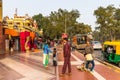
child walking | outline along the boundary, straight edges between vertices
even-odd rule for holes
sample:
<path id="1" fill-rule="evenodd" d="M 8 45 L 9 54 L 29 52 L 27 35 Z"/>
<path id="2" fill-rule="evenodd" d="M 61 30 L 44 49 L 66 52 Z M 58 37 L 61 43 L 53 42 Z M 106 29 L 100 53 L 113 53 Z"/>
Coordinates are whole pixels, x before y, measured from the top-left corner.
<path id="1" fill-rule="evenodd" d="M 57 55 L 57 52 L 55 47 L 53 50 L 53 66 L 57 66 L 57 57 L 56 59 Z"/>
<path id="2" fill-rule="evenodd" d="M 51 52 L 52 54 L 52 52 L 49 47 L 48 42 L 46 42 L 43 47 L 43 63 L 44 67 L 48 68 L 49 58 L 49 53 Z"/>

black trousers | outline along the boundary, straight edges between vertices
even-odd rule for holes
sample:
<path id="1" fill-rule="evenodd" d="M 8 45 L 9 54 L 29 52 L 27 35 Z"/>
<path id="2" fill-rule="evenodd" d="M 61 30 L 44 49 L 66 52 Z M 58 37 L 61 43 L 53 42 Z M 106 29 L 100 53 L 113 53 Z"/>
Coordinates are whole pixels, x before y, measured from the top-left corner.
<path id="1" fill-rule="evenodd" d="M 57 61 L 53 60 L 53 66 L 57 66 Z"/>

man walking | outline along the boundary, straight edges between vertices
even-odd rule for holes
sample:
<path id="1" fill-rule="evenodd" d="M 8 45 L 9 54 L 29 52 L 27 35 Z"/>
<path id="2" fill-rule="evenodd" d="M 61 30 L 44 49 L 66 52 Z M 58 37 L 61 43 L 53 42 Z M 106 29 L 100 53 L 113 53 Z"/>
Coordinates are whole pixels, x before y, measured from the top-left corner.
<path id="1" fill-rule="evenodd" d="M 63 52 L 64 60 L 64 64 L 62 70 L 62 74 L 59 75 L 62 76 L 65 74 L 67 66 L 68 68 L 68 74 L 71 75 L 71 65 L 70 61 L 71 53 L 71 47 L 69 43 L 67 38 L 65 38 L 64 41 Z"/>

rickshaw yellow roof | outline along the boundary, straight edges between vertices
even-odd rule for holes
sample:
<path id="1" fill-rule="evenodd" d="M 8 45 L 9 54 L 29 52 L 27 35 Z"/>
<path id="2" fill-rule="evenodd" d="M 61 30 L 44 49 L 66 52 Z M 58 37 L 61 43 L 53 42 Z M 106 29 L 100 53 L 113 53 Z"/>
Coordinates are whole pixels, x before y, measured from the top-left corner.
<path id="1" fill-rule="evenodd" d="M 119 45 L 120 45 L 120 41 L 108 41 L 104 42 L 104 45 L 115 45 L 113 46 L 117 45 L 116 46 Z"/>

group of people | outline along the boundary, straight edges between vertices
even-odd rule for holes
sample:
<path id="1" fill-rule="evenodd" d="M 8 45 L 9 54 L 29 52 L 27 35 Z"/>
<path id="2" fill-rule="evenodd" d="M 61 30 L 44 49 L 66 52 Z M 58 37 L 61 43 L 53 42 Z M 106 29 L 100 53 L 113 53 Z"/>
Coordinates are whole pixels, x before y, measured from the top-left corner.
<path id="1" fill-rule="evenodd" d="M 53 66 L 57 66 L 57 62 L 56 59 L 57 61 L 56 57 L 57 53 L 56 48 L 53 48 L 53 52 L 51 49 L 50 51 L 50 42 L 49 41 L 45 41 L 43 47 L 43 64 L 45 68 L 48 68 L 49 60 L 49 53 L 53 53 Z"/>
<path id="2" fill-rule="evenodd" d="M 64 62 L 62 70 L 62 74 L 61 72 L 60 76 L 63 76 L 65 73 L 68 66 L 68 75 L 71 75 L 71 64 L 70 60 L 71 56 L 71 47 L 69 43 L 67 38 L 64 39 L 63 53 L 64 58 Z M 88 41 L 87 44 L 85 48 L 85 54 L 84 52 L 85 62 L 85 67 L 87 71 L 93 71 L 95 65 L 94 60 L 93 51 L 94 51 L 92 47 Z"/>
<path id="3" fill-rule="evenodd" d="M 64 42 L 63 47 L 63 51 L 64 63 L 62 69 L 62 73 L 59 75 L 62 76 L 66 73 L 66 69 L 68 68 L 68 75 L 71 75 L 71 60 L 70 62 L 71 54 L 71 47 L 70 43 L 69 43 L 67 38 L 66 38 L 62 41 Z M 93 49 L 88 41 L 87 44 L 85 48 L 85 54 L 84 52 L 85 62 L 85 68 L 90 71 L 93 71 L 95 64 L 94 64 Z M 53 53 L 53 66 L 57 66 L 56 55 L 57 52 L 55 47 L 52 52 L 52 50 L 50 50 L 49 46 L 49 42 L 46 42 L 43 47 L 43 63 L 44 67 L 48 68 L 46 67 L 48 67 L 49 59 L 49 53 Z M 88 66 L 91 65 L 90 67 Z"/>

